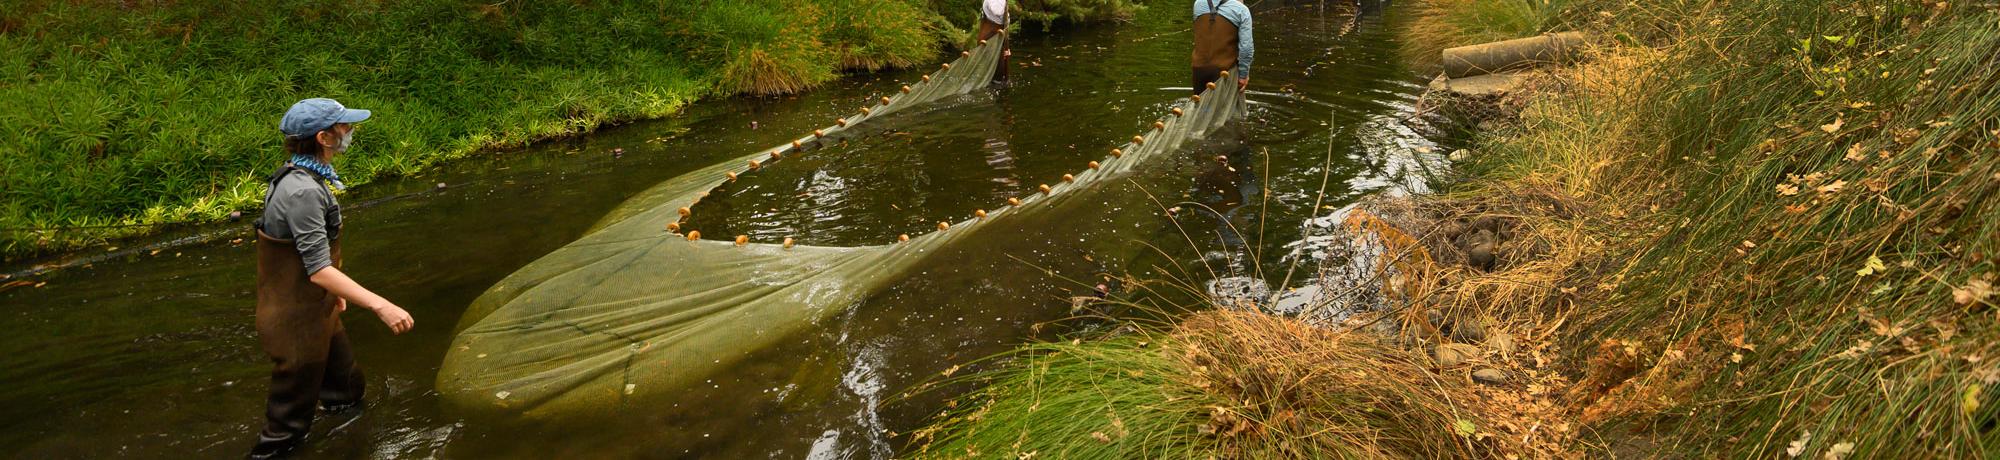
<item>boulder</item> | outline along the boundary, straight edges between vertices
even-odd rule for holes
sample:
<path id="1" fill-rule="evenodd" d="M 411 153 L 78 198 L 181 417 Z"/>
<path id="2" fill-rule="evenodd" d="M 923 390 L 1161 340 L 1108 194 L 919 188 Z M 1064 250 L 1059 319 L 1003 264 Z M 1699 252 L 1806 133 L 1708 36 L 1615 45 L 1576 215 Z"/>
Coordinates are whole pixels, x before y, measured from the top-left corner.
<path id="1" fill-rule="evenodd" d="M 1503 371 L 1492 368 L 1484 368 L 1473 371 L 1471 375 L 1474 380 L 1482 383 L 1493 384 L 1505 383 L 1507 377 Z"/>
<path id="2" fill-rule="evenodd" d="M 1434 350 L 1434 356 L 1440 368 L 1448 368 L 1455 367 L 1475 359 L 1479 356 L 1479 349 L 1470 345 L 1454 343 L 1438 345 Z"/>

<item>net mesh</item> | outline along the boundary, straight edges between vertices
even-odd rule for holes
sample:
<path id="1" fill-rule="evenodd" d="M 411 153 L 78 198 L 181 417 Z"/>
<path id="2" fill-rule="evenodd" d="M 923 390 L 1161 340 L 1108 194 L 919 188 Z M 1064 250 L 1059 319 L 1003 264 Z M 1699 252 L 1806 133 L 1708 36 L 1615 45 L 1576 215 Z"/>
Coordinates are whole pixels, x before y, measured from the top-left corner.
<path id="1" fill-rule="evenodd" d="M 868 120 L 920 104 L 985 87 L 994 72 L 1004 38 L 996 37 L 888 101 L 798 142 L 761 151 L 664 181 L 619 206 L 582 238 L 518 270 L 480 296 L 468 310 L 441 367 L 437 385 L 444 398 L 457 408 L 540 419 L 618 409 L 698 383 L 755 352 L 790 338 L 906 276 L 919 261 L 946 246 L 977 240 L 993 220 L 1027 219 L 1064 205 L 1075 193 L 1132 172 L 1138 165 L 1164 158 L 1191 139 L 1201 137 L 1242 112 L 1245 104 L 1232 76 L 1225 76 L 1218 87 L 1229 89 L 1179 101 L 1157 125 L 1066 182 L 987 213 L 905 241 L 862 247 L 830 247 L 694 239 L 669 230 L 700 197 L 734 176 L 753 172 L 752 162 L 780 160 Z"/>

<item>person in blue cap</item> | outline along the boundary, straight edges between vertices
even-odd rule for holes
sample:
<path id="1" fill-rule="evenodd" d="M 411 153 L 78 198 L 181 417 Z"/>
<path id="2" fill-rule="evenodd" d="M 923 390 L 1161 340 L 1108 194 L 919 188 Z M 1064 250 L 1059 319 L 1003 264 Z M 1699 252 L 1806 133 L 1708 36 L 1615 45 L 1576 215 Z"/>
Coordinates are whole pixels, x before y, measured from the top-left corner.
<path id="1" fill-rule="evenodd" d="M 1250 79 L 1250 67 L 1254 57 L 1253 23 L 1249 9 L 1241 0 L 1194 0 L 1192 13 L 1194 18 L 1193 24 L 1194 46 L 1191 58 L 1193 92 L 1198 95 L 1205 89 L 1205 85 L 1219 79 L 1221 72 L 1233 69 L 1238 80 L 1239 90 L 1246 89 Z"/>
<path id="2" fill-rule="evenodd" d="M 302 443 L 319 408 L 336 411 L 359 406 L 365 389 L 364 377 L 356 364 L 339 315 L 351 304 L 372 312 L 397 335 L 409 331 L 415 323 L 405 310 L 358 284 L 340 270 L 342 217 L 333 191 L 346 187 L 331 165 L 332 158 L 350 148 L 356 124 L 370 117 L 370 111 L 350 109 L 331 99 L 315 98 L 295 102 L 279 122 L 289 160 L 269 177 L 264 212 L 255 225 L 258 244 L 256 324 L 260 344 L 273 362 L 265 423 L 249 458 L 272 458 L 287 455 Z"/>

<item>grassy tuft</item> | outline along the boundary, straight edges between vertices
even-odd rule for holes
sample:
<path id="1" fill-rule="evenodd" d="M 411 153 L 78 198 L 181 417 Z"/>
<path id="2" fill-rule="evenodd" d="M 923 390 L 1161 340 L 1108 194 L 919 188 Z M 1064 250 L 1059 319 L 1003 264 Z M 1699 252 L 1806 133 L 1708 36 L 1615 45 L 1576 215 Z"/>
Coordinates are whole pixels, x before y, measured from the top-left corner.
<path id="1" fill-rule="evenodd" d="M 1193 314 L 1170 331 L 1135 334 L 1088 342 L 1078 341 L 1036 344 L 1023 349 L 1001 368 L 959 379 L 984 384 L 984 388 L 959 400 L 935 425 L 912 434 L 919 457 L 944 458 L 1463 458 L 1484 457 L 1507 447 L 1511 440 L 1477 435 L 1495 423 L 1475 401 L 1465 376 L 1432 373 L 1420 357 L 1387 345 L 1372 334 L 1334 332 L 1297 321 L 1254 313 L 1212 311 Z"/>

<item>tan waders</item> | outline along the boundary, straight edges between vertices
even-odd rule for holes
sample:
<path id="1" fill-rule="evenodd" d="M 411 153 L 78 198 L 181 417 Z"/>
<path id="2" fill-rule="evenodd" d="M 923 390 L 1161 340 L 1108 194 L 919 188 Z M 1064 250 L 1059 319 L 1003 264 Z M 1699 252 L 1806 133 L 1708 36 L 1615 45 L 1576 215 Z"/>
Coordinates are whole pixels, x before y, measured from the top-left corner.
<path id="1" fill-rule="evenodd" d="M 1193 24 L 1194 46 L 1191 58 L 1193 93 L 1198 94 L 1203 92 L 1205 85 L 1220 78 L 1220 73 L 1233 68 L 1237 65 L 1239 50 L 1238 28 L 1235 24 L 1218 14 L 1212 13 L 1195 18 Z"/>
<path id="2" fill-rule="evenodd" d="M 292 241 L 274 239 L 259 229 L 257 233 L 257 284 L 256 327 L 261 345 L 273 362 L 265 425 L 251 454 L 252 459 L 281 456 L 299 445 L 309 432 L 317 408 L 323 405 L 330 409 L 350 407 L 362 401 L 365 385 L 362 373 L 355 363 L 343 325 L 335 310 L 337 297 L 310 281 L 304 270 L 303 260 Z M 332 267 L 341 267 L 341 244 L 335 238 L 329 245 Z"/>

